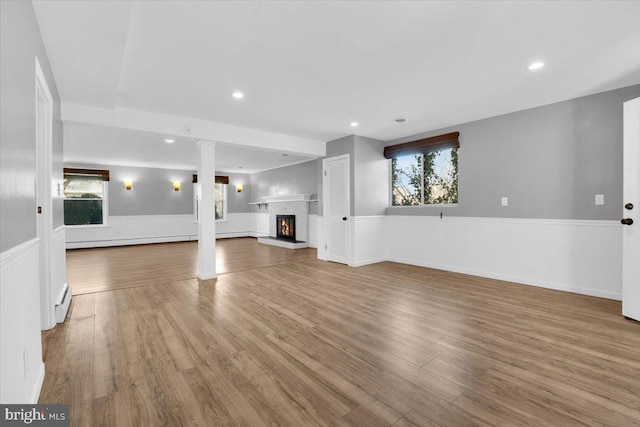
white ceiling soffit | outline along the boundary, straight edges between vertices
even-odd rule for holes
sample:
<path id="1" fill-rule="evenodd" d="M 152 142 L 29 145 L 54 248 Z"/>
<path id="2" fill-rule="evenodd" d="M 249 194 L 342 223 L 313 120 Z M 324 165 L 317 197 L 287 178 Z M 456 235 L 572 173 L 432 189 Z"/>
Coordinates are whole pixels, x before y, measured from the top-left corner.
<path id="1" fill-rule="evenodd" d="M 170 136 L 176 141 L 170 144 L 163 141 L 171 135 L 157 134 L 110 127 L 97 126 L 80 123 L 64 123 L 64 163 L 82 163 L 190 170 L 197 169 L 197 157 L 196 138 Z M 236 173 L 250 173 L 280 167 L 311 160 L 315 157 L 280 152 L 261 150 L 235 144 L 216 143 L 216 170 L 220 172 Z"/>
<path id="2" fill-rule="evenodd" d="M 151 1 L 142 2 L 35 1 L 33 2 L 63 102 L 108 108 L 125 108 L 205 120 L 317 140 L 329 140 L 352 133 L 387 140 L 447 126 L 640 83 L 640 24 L 640 2 L 605 1 L 505 2 L 421 2 L 417 1 L 263 2 Z M 536 72 L 527 71 L 528 64 L 541 59 L 547 66 Z M 246 93 L 240 102 L 230 96 L 235 89 Z M 392 121 L 397 116 L 409 119 L 401 126 Z M 353 121 L 360 123 L 356 130 L 348 125 Z"/>

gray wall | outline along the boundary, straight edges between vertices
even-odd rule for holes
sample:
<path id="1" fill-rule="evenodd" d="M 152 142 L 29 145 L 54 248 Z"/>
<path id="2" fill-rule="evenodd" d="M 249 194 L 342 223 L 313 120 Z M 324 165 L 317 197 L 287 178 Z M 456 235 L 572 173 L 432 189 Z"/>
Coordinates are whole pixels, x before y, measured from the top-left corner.
<path id="1" fill-rule="evenodd" d="M 108 169 L 110 173 L 110 181 L 108 185 L 108 211 L 110 216 L 193 214 L 193 194 L 192 175 L 196 172 L 187 170 L 178 170 L 107 165 L 75 164 L 65 164 L 65 167 L 72 167 L 102 169 Z M 127 190 L 123 187 L 125 178 L 131 178 L 133 182 L 132 190 Z M 173 190 L 173 181 L 181 181 L 181 189 L 177 192 Z"/>
<path id="2" fill-rule="evenodd" d="M 383 157 L 383 142 L 378 140 L 355 135 L 354 139 L 353 180 L 353 186 L 352 201 L 354 205 L 353 215 L 358 216 L 384 215 L 389 203 L 390 181 L 389 177 L 390 169 L 389 161 Z"/>
<path id="3" fill-rule="evenodd" d="M 268 196 L 294 194 L 312 194 L 313 199 L 317 198 L 318 192 L 318 165 L 316 159 L 303 163 L 251 174 L 250 179 L 251 193 L 252 201 L 261 201 L 263 196 Z M 317 203 L 310 203 L 310 214 L 316 214 L 318 209 Z M 253 204 L 253 212 L 265 212 L 263 207 L 261 211 Z"/>
<path id="4" fill-rule="evenodd" d="M 60 102 L 56 86 L 44 48 L 31 2 L 23 1 L 0 1 L 0 110 L 0 251 L 5 251 L 37 236 L 36 214 L 35 75 L 35 56 L 39 61 L 54 99 L 53 166 L 53 174 L 54 186 L 61 181 L 62 133 L 60 118 Z M 62 201 L 58 198 L 54 198 L 53 207 L 53 228 L 62 225 Z"/>
<path id="5" fill-rule="evenodd" d="M 110 181 L 108 187 L 108 208 L 110 216 L 147 215 L 163 215 L 194 214 L 193 207 L 194 187 L 192 183 L 192 177 L 197 171 L 110 165 L 100 165 L 84 163 L 65 163 L 65 167 L 70 167 L 96 169 L 108 169 L 110 173 Z M 229 185 L 227 191 L 227 213 L 234 213 L 251 212 L 250 205 L 251 197 L 250 174 L 220 172 L 219 175 L 229 176 Z M 125 190 L 124 185 L 125 178 L 131 178 L 133 182 L 132 190 Z M 181 189 L 177 192 L 173 190 L 173 181 L 181 181 Z M 237 193 L 236 184 L 244 184 L 243 193 Z"/>
<path id="6" fill-rule="evenodd" d="M 350 210 L 349 215 L 353 215 L 355 211 L 355 200 L 354 196 L 355 192 L 355 184 L 354 173 L 355 145 L 356 135 L 350 135 L 326 143 L 326 158 L 349 154 L 350 182 L 350 193 L 351 197 L 350 202 Z M 318 212 L 319 216 L 323 214 L 323 191 L 322 166 L 322 159 L 318 159 L 319 176 L 318 183 L 318 196 L 319 200 Z"/>
<path id="7" fill-rule="evenodd" d="M 441 211 L 446 215 L 484 217 L 605 220 L 616 220 L 620 218 L 623 202 L 622 198 L 623 102 L 640 96 L 640 84 L 616 90 L 419 134 L 385 143 L 391 145 L 454 131 L 460 131 L 459 172 L 459 205 L 451 207 L 390 207 L 385 211 L 391 215 L 438 215 Z M 595 194 L 604 194 L 605 205 L 596 206 L 594 200 Z M 509 197 L 509 207 L 501 207 L 501 196 Z"/>
<path id="8" fill-rule="evenodd" d="M 252 190 L 250 180 L 250 174 L 234 173 L 229 173 L 219 172 L 218 175 L 224 175 L 229 176 L 229 185 L 227 191 L 228 209 L 228 213 L 247 213 L 252 212 L 251 205 L 248 203 L 252 201 Z M 237 193 L 236 186 L 241 183 L 244 187 L 241 193 Z"/>
<path id="9" fill-rule="evenodd" d="M 339 139 L 327 142 L 327 158 L 341 155 L 349 154 L 350 164 L 350 215 L 359 216 L 384 215 L 389 203 L 390 182 L 389 177 L 389 161 L 383 157 L 384 142 L 375 139 L 354 135 L 350 135 Z M 321 216 L 323 211 L 322 200 L 323 195 L 322 188 L 322 158 L 318 162 L 319 173 L 318 177 L 319 187 L 319 213 Z"/>

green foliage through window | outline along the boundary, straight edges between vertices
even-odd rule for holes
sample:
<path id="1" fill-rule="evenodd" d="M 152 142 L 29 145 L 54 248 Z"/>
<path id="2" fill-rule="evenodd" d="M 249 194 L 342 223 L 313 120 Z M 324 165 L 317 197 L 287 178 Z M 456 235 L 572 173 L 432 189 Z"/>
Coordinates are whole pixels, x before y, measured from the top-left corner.
<path id="1" fill-rule="evenodd" d="M 392 159 L 392 206 L 416 206 L 424 204 L 451 204 L 458 203 L 458 149 L 445 149 L 424 154 L 401 156 Z"/>
<path id="2" fill-rule="evenodd" d="M 225 201 L 226 185 L 221 183 L 215 183 L 215 219 L 220 220 L 225 219 L 225 211 L 224 207 Z"/>

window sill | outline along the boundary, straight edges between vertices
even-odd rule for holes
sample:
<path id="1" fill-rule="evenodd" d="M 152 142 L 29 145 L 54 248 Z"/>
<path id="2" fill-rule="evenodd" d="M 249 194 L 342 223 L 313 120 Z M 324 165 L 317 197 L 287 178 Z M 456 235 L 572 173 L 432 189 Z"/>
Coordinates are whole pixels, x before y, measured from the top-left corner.
<path id="1" fill-rule="evenodd" d="M 107 224 L 88 224 L 84 225 L 65 225 L 66 228 L 110 228 L 111 226 Z"/>
<path id="2" fill-rule="evenodd" d="M 398 205 L 394 206 L 394 205 L 389 206 L 389 208 L 418 208 L 439 207 L 455 207 L 459 206 L 459 203 L 456 203 L 452 204 L 431 204 L 411 205 L 410 206 Z"/>

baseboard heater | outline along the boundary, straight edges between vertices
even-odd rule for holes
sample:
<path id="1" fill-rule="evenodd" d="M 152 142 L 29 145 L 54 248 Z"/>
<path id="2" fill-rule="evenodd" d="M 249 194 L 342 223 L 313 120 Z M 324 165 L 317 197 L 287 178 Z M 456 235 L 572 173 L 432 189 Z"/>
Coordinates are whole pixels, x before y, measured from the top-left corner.
<path id="1" fill-rule="evenodd" d="M 64 322 L 72 297 L 72 289 L 65 283 L 62 293 L 62 295 L 58 302 L 55 306 L 55 314 L 56 322 L 60 323 Z"/>

